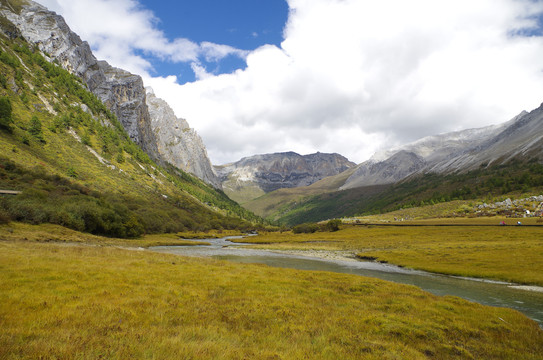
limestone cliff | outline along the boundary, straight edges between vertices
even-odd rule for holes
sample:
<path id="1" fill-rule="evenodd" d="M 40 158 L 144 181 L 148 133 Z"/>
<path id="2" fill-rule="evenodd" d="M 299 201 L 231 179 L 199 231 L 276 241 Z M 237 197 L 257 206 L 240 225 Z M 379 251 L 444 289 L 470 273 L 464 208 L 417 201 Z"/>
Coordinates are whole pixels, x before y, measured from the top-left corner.
<path id="1" fill-rule="evenodd" d="M 208 157 L 206 149 L 201 138 L 194 129 L 190 128 L 186 120 L 177 118 L 169 105 L 163 100 L 155 96 L 151 88 L 147 88 L 146 100 L 152 122 L 152 127 L 154 131 L 160 156 L 164 160 L 187 172 L 194 174 L 201 179 L 217 188 L 221 188 L 221 182 L 215 173 Z"/>
<path id="2" fill-rule="evenodd" d="M 11 37 L 21 36 L 31 44 L 35 45 L 52 61 L 56 61 L 64 68 L 80 78 L 87 86 L 117 117 L 132 140 L 137 144 L 154 160 L 169 162 L 185 171 L 190 172 L 215 187 L 220 188 L 221 184 L 214 172 L 202 140 L 194 130 L 190 129 L 186 121 L 177 119 L 168 104 L 154 96 L 149 100 L 141 77 L 124 70 L 113 67 L 105 61 L 98 61 L 93 54 L 88 43 L 84 41 L 72 31 L 61 16 L 32 1 L 27 1 L 15 8 L 6 1 L 0 1 L 0 13 L 13 24 L 0 24 L 4 33 Z M 150 112 L 149 105 L 153 107 Z"/>
<path id="3" fill-rule="evenodd" d="M 94 93 L 117 117 L 127 132 L 131 139 L 153 158 L 158 160 L 158 152 L 145 100 L 145 91 L 141 77 L 113 67 L 104 61 L 98 61 L 93 54 L 87 42 L 82 41 L 78 35 L 72 32 L 62 17 L 35 2 L 29 1 L 17 12 L 8 6 L 2 5 L 1 14 L 14 24 L 21 36 L 31 44 L 35 45 L 52 60 L 56 60 L 61 66 L 82 79 L 90 91 Z"/>
<path id="4" fill-rule="evenodd" d="M 310 185 L 326 177 L 338 174 L 356 165 L 339 154 L 331 154 L 317 153 L 303 156 L 293 152 L 258 155 L 244 158 L 237 162 L 215 167 L 217 173 L 221 179 L 225 193 L 242 204 L 266 193 L 283 188 L 290 188 Z"/>

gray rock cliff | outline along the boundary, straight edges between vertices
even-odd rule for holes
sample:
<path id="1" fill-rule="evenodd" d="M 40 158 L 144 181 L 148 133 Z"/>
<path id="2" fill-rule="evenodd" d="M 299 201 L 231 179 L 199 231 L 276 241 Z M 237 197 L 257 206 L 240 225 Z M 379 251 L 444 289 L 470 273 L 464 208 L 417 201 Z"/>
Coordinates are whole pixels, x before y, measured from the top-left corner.
<path id="1" fill-rule="evenodd" d="M 177 119 L 167 104 L 153 97 L 149 102 L 141 77 L 111 66 L 106 61 L 98 61 L 93 54 L 88 43 L 81 40 L 79 36 L 72 31 L 61 16 L 32 1 L 26 1 L 18 11 L 4 2 L 0 3 L 0 14 L 10 21 L 14 26 L 3 24 L 2 31 L 10 37 L 21 36 L 31 44 L 35 45 L 51 60 L 55 60 L 65 69 L 82 79 L 90 91 L 96 95 L 117 117 L 132 140 L 137 144 L 154 160 L 169 162 L 185 171 L 190 172 L 215 187 L 220 188 L 220 182 L 214 173 L 202 140 L 194 130 L 190 129 L 186 121 Z M 151 104 L 153 109 L 148 109 Z"/>
<path id="2" fill-rule="evenodd" d="M 14 24 L 23 38 L 31 44 L 37 45 L 39 49 L 53 60 L 57 61 L 62 67 L 82 79 L 90 91 L 94 93 L 118 118 L 132 140 L 154 159 L 158 161 L 158 152 L 145 100 L 145 91 L 141 77 L 111 66 L 106 61 L 98 61 L 93 54 L 87 42 L 81 40 L 79 36 L 70 30 L 64 19 L 60 16 L 37 3 L 28 0 L 27 5 L 23 5 L 19 14 L 8 7 L 3 6 L 0 13 Z"/>
<path id="3" fill-rule="evenodd" d="M 239 191 L 249 187 L 260 190 L 260 193 L 256 192 L 257 195 L 273 191 L 282 188 L 290 188 L 310 185 L 326 177 L 338 174 L 356 165 L 339 154 L 331 154 L 317 153 L 303 156 L 293 152 L 258 155 L 244 158 L 237 162 L 214 167 L 221 180 L 226 193 Z"/>
<path id="4" fill-rule="evenodd" d="M 147 88 L 147 92 L 146 99 L 152 123 L 152 127 L 157 141 L 158 150 L 161 158 L 183 170 L 191 173 L 217 188 L 221 188 L 221 182 L 215 173 L 207 154 L 205 146 L 201 138 L 194 129 L 190 128 L 186 120 L 177 118 L 169 105 L 163 100 L 155 96 L 151 88 Z"/>

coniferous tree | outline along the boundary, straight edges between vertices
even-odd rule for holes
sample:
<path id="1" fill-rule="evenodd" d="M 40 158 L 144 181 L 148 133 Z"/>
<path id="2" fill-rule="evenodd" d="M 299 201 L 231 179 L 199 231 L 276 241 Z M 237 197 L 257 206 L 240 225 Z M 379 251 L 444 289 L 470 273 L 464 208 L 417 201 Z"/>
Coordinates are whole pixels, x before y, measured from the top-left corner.
<path id="1" fill-rule="evenodd" d="M 39 119 L 35 114 L 31 119 L 29 131 L 29 133 L 39 141 L 43 143 L 45 143 L 45 141 L 43 137 L 41 121 Z"/>
<path id="2" fill-rule="evenodd" d="M 1 129 L 11 131 L 11 123 L 13 122 L 12 113 L 12 108 L 10 100 L 8 97 L 1 97 L 0 100 L 0 127 Z"/>

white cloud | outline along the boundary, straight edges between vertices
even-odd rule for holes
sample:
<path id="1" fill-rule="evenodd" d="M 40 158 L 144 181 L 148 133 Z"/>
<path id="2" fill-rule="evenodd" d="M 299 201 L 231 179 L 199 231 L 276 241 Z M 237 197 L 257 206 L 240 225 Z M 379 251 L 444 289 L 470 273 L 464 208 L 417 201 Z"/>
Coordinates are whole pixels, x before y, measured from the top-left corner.
<path id="1" fill-rule="evenodd" d="M 375 150 L 401 144 L 428 135 L 506 121 L 521 111 L 536 108 L 543 99 L 543 37 L 521 35 L 538 26 L 534 16 L 543 14 L 543 2 L 528 0 L 388 0 L 376 1 L 354 0 L 288 0 L 290 11 L 281 47 L 266 45 L 247 53 L 222 45 L 195 44 L 185 39 L 171 41 L 155 29 L 156 20 L 130 0 L 101 1 L 78 0 L 78 4 L 88 2 L 96 9 L 103 3 L 123 3 L 126 29 L 133 29 L 132 22 L 145 25 L 146 33 L 125 31 L 113 36 L 118 25 L 106 18 L 101 33 L 92 30 L 95 25 L 85 23 L 84 16 L 73 18 L 83 30 L 73 27 L 98 48 L 107 60 L 115 58 L 114 47 L 129 43 L 127 61 L 146 71 L 151 66 L 134 53 L 134 49 L 143 49 L 171 60 L 191 62 L 198 77 L 197 82 L 178 85 L 175 77 L 153 78 L 143 72 L 145 83 L 153 87 L 157 95 L 168 101 L 179 116 L 187 119 L 203 138 L 213 162 L 219 164 L 257 153 L 281 151 L 314 152 L 338 152 L 357 162 L 367 159 Z M 211 59 L 233 55 L 246 59 L 247 68 L 230 74 L 215 75 L 207 73 L 198 61 L 198 56 Z M 69 4 L 68 0 L 47 0 L 60 3 Z"/>
<path id="2" fill-rule="evenodd" d="M 205 42 L 198 44 L 188 39 L 180 38 L 170 40 L 157 26 L 159 21 L 151 11 L 145 9 L 135 0 L 38 0 L 45 6 L 61 14 L 72 29 L 91 45 L 97 58 L 106 60 L 116 67 L 120 67 L 138 74 L 145 75 L 153 69 L 152 63 L 139 53 L 142 53 L 175 63 L 184 62 L 198 62 L 201 56 L 208 61 L 217 61 L 227 56 L 234 55 L 242 58 L 246 57 L 246 52 L 229 46 Z"/>
<path id="3" fill-rule="evenodd" d="M 506 121 L 524 109 L 530 110 L 543 101 L 543 41 L 541 37 L 512 36 L 517 30 L 536 25 L 532 16 L 543 12 L 543 2 L 500 0 L 449 0 L 437 2 L 433 0 L 384 0 L 379 2 L 354 0 L 289 0 L 290 13 L 282 47 L 264 46 L 247 55 L 247 69 L 232 74 L 207 77 L 195 83 L 161 88 L 159 79 L 152 80 L 159 96 L 166 97 L 179 115 L 185 117 L 203 136 L 213 162 L 222 163 L 255 153 L 291 150 L 303 153 L 318 151 L 339 152 L 358 162 L 367 158 L 377 149 L 407 142 L 427 135 Z"/>

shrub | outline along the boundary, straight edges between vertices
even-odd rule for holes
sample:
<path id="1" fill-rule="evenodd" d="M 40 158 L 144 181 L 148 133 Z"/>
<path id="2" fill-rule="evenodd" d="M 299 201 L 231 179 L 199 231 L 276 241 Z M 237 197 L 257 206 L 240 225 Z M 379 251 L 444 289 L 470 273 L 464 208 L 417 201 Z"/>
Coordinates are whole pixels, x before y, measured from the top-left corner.
<path id="1" fill-rule="evenodd" d="M 45 143 L 45 139 L 43 137 L 41 120 L 40 122 L 39 118 L 35 115 L 31 118 L 30 125 L 28 132 L 35 138 L 40 142 Z"/>
<path id="2" fill-rule="evenodd" d="M 319 226 L 317 224 L 313 223 L 304 223 L 306 224 L 302 224 L 294 226 L 292 230 L 294 234 L 303 233 L 315 233 L 319 228 Z"/>
<path id="3" fill-rule="evenodd" d="M 342 221 L 339 219 L 331 219 L 333 220 L 329 220 L 326 224 L 325 227 L 328 231 L 333 232 L 338 231 L 340 228 L 341 223 L 342 225 Z"/>

